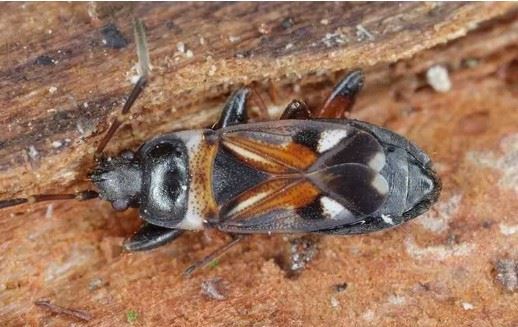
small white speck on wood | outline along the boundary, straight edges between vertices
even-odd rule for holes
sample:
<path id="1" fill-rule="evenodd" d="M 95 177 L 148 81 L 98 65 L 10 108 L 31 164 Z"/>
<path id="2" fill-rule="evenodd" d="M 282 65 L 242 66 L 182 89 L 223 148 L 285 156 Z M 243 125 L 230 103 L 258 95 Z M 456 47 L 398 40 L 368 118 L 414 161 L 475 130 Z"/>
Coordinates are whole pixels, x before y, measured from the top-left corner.
<path id="1" fill-rule="evenodd" d="M 443 93 L 451 90 L 452 86 L 449 76 L 448 71 L 444 66 L 440 65 L 434 65 L 427 70 L 426 74 L 426 78 L 428 83 L 435 91 Z"/>
<path id="2" fill-rule="evenodd" d="M 49 204 L 47 207 L 46 213 L 45 216 L 47 219 L 51 219 L 53 215 L 53 204 Z"/>
<path id="3" fill-rule="evenodd" d="M 511 259 L 502 259 L 497 262 L 495 266 L 497 274 L 496 277 L 497 281 L 502 285 L 504 289 L 510 292 L 518 291 L 518 261 Z"/>
<path id="4" fill-rule="evenodd" d="M 39 156 L 39 153 L 36 148 L 32 145 L 28 147 L 28 154 L 31 160 L 37 160 Z"/>
<path id="5" fill-rule="evenodd" d="M 185 49 L 185 44 L 182 42 L 177 42 L 176 47 L 178 52 L 183 53 L 184 53 L 186 48 Z"/>
<path id="6" fill-rule="evenodd" d="M 366 40 L 373 41 L 375 38 L 372 33 L 367 30 L 363 25 L 359 24 L 356 27 L 356 32 L 357 40 L 360 42 Z"/>
<path id="7" fill-rule="evenodd" d="M 63 142 L 58 140 L 54 141 L 53 141 L 51 145 L 52 145 L 53 148 L 58 148 L 62 146 L 63 144 Z"/>
<path id="8" fill-rule="evenodd" d="M 462 305 L 463 309 L 466 310 L 472 310 L 474 309 L 474 305 L 470 303 L 466 302 L 463 302 Z"/>
<path id="9" fill-rule="evenodd" d="M 374 311 L 369 309 L 370 310 L 365 311 L 362 315 L 362 317 L 364 320 L 369 322 L 374 320 L 375 316 L 375 315 Z"/>
<path id="10" fill-rule="evenodd" d="M 221 286 L 222 279 L 220 278 L 214 278 L 202 282 L 201 289 L 202 294 L 206 296 L 211 299 L 220 300 L 220 301 L 225 299 L 226 298 L 222 293 L 222 289 L 221 291 L 222 285 Z"/>
<path id="11" fill-rule="evenodd" d="M 218 68 L 214 65 L 212 65 L 209 70 L 208 73 L 209 76 L 213 76 L 215 73 L 217 69 Z"/>
<path id="12" fill-rule="evenodd" d="M 240 37 L 236 36 L 229 36 L 229 40 L 231 43 L 235 43 L 240 41 Z"/>
<path id="13" fill-rule="evenodd" d="M 499 224 L 499 228 L 501 233 L 506 236 L 508 236 L 518 233 L 518 225 L 513 225 Z"/>
<path id="14" fill-rule="evenodd" d="M 397 305 L 404 305 L 406 302 L 406 300 L 404 296 L 400 296 L 400 295 L 393 294 L 388 297 L 388 301 L 390 304 Z"/>
<path id="15" fill-rule="evenodd" d="M 333 308 L 338 308 L 340 304 L 340 302 L 333 296 L 332 298 L 331 296 L 330 303 Z"/>

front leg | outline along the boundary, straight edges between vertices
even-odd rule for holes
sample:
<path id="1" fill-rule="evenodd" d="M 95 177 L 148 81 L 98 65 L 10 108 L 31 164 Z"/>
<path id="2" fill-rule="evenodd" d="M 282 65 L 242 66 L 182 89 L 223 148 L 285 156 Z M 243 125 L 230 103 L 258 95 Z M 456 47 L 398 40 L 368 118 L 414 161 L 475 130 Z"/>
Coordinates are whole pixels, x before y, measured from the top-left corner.
<path id="1" fill-rule="evenodd" d="M 181 235 L 185 231 L 177 229 L 172 229 L 156 226 L 148 223 L 144 223 L 136 233 L 131 237 L 124 242 L 123 247 L 126 251 L 134 252 L 135 251 L 141 251 L 150 250 L 166 244 L 172 241 Z"/>
<path id="2" fill-rule="evenodd" d="M 232 93 L 225 105 L 218 121 L 211 128 L 215 130 L 233 125 L 246 123 L 248 119 L 246 104 L 248 96 L 250 92 L 248 88 L 240 88 Z"/>

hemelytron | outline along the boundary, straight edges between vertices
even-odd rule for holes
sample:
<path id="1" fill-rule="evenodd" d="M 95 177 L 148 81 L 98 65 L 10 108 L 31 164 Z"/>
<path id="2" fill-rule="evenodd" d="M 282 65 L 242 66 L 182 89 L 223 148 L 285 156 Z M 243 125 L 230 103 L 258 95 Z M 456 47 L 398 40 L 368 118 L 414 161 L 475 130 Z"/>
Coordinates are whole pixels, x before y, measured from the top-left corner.
<path id="1" fill-rule="evenodd" d="M 363 74 L 357 70 L 349 73 L 336 87 L 321 107 L 312 109 L 299 100 L 292 101 L 278 121 L 247 123 L 247 100 L 250 93 L 247 88 L 240 88 L 232 94 L 223 108 L 220 119 L 211 129 L 188 130 L 158 136 L 144 143 L 135 152 L 127 150 L 114 157 L 98 156 L 97 165 L 89 175 L 97 191 L 84 191 L 76 194 L 42 195 L 0 201 L 0 208 L 31 202 L 64 199 L 86 200 L 96 198 L 109 201 L 116 210 L 124 210 L 130 207 L 139 208 L 139 215 L 145 221 L 139 231 L 124 243 L 124 248 L 129 251 L 147 250 L 160 246 L 177 238 L 185 230 L 218 229 L 238 237 L 214 256 L 240 239 L 240 235 L 255 233 L 318 233 L 342 235 L 367 233 L 397 226 L 423 213 L 438 199 L 440 182 L 427 155 L 404 137 L 381 127 L 361 121 L 344 118 L 344 113 L 350 110 L 358 93 L 363 85 Z M 143 73 L 123 109 L 123 113 L 127 113 L 147 82 L 147 76 Z M 117 119 L 97 149 L 99 155 L 121 123 Z"/>

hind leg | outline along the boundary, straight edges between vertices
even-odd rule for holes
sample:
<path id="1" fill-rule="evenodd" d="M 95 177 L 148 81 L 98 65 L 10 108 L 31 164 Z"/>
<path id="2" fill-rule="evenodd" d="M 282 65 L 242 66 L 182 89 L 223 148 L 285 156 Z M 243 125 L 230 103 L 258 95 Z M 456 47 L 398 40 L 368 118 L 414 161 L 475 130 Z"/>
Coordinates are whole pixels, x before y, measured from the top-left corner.
<path id="1" fill-rule="evenodd" d="M 224 254 L 230 249 L 237 244 L 246 237 L 246 235 L 238 234 L 231 234 L 232 238 L 231 241 L 216 249 L 215 251 L 201 259 L 202 260 L 197 261 L 189 267 L 183 273 L 184 277 L 190 277 L 193 273 L 195 271 L 199 269 L 203 268 Z"/>
<path id="2" fill-rule="evenodd" d="M 361 70 L 356 70 L 347 74 L 335 87 L 322 106 L 314 112 L 314 117 L 325 118 L 344 118 L 345 115 L 350 112 L 354 104 L 356 97 L 363 86 L 364 82 L 364 77 Z"/>

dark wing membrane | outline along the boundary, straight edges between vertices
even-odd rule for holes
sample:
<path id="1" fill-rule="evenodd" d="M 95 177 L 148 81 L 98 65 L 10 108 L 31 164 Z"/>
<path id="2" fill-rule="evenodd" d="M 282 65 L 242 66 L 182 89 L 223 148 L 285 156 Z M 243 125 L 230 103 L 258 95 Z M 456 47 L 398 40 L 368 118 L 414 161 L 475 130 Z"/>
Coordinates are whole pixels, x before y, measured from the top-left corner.
<path id="1" fill-rule="evenodd" d="M 225 231 L 232 232 L 307 232 L 332 228 L 356 222 L 379 208 L 385 199 L 388 191 L 388 186 L 385 180 L 378 172 L 367 166 L 359 164 L 344 164 L 295 178 L 274 178 L 244 193 L 224 207 L 220 214 L 222 221 L 219 228 Z"/>
<path id="2" fill-rule="evenodd" d="M 366 165 L 378 172 L 382 169 L 385 164 L 385 156 L 383 148 L 377 139 L 368 133 L 361 131 L 354 131 L 340 142 L 330 149 L 322 154 L 309 170 L 315 170 L 342 164 L 347 163 L 358 163 Z"/>
<path id="3" fill-rule="evenodd" d="M 355 213 L 359 216 L 367 215 L 376 211 L 383 203 L 389 190 L 388 184 L 384 177 L 372 168 L 361 164 L 349 163 L 330 167 L 308 175 L 309 179 L 325 193 L 342 204 L 349 210 Z"/>
<path id="4" fill-rule="evenodd" d="M 238 127 L 224 130 L 220 138 L 222 148 L 241 162 L 266 174 L 260 184 L 249 188 L 221 204 L 218 227 L 224 231 L 240 233 L 255 232 L 308 232 L 332 228 L 358 222 L 378 209 L 385 201 L 389 187 L 383 176 L 379 173 L 385 164 L 384 151 L 377 139 L 370 134 L 343 124 L 314 121 L 279 121 L 279 122 L 248 125 L 246 130 Z"/>

